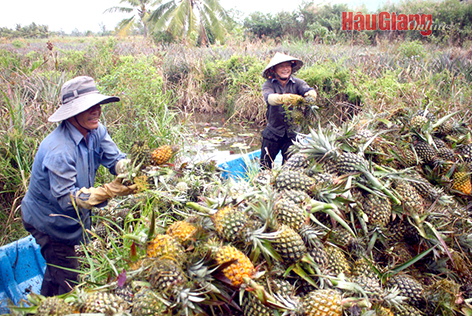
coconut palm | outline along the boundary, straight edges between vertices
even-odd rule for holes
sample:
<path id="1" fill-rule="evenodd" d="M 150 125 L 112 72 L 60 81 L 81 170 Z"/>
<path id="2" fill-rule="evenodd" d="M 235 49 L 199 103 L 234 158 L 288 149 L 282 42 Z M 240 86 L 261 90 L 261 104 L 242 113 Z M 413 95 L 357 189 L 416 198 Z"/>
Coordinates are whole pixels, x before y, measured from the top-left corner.
<path id="1" fill-rule="evenodd" d="M 210 33 L 214 39 L 222 40 L 226 32 L 227 26 L 232 21 L 226 10 L 220 5 L 219 0 L 170 0 L 160 5 L 150 16 L 149 22 L 153 24 L 153 28 L 158 31 L 166 31 L 176 38 L 186 39 L 195 42 L 199 37 L 203 45 L 209 42 L 208 34 Z"/>
<path id="2" fill-rule="evenodd" d="M 135 23 L 135 22 L 139 22 L 143 27 L 144 33 L 144 37 L 147 37 L 148 31 L 146 23 L 147 19 L 149 16 L 149 9 L 157 4 L 161 3 L 161 0 L 121 0 L 120 3 L 127 3 L 132 7 L 122 7 L 118 6 L 112 7 L 104 11 L 104 13 L 112 13 L 116 12 L 129 13 L 137 11 L 137 14 L 135 14 L 128 19 L 123 19 L 119 24 L 117 28 L 119 32 L 124 34 L 128 33 Z"/>

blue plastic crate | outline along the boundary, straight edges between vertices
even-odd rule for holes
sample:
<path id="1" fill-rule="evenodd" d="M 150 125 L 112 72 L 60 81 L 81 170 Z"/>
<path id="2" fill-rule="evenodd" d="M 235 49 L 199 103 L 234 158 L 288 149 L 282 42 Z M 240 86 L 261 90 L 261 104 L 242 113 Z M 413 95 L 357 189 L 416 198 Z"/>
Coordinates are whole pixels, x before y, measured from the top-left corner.
<path id="1" fill-rule="evenodd" d="M 40 247 L 32 236 L 28 236 L 0 248 L 0 314 L 8 313 L 7 305 L 9 301 L 17 305 L 21 299 L 25 299 L 27 295 L 31 292 L 39 293 L 41 286 L 43 277 L 46 267 L 46 263 L 40 252 Z"/>

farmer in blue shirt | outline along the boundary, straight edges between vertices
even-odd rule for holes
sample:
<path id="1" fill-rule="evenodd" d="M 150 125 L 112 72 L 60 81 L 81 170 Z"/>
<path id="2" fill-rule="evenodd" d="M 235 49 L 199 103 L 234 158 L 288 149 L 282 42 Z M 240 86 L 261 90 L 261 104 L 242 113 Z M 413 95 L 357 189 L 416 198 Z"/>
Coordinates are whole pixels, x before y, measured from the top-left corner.
<path id="1" fill-rule="evenodd" d="M 114 175 L 124 172 L 127 164 L 126 155 L 121 152 L 111 138 L 106 129 L 99 121 L 101 113 L 101 104 L 119 102 L 120 98 L 99 94 L 93 78 L 82 76 L 65 82 L 61 90 L 61 107 L 49 118 L 49 122 L 61 122 L 54 131 L 45 138 L 40 145 L 34 160 L 28 191 L 21 203 L 22 217 L 25 228 L 32 234 L 40 246 L 42 254 L 48 265 L 45 273 L 41 290 L 41 295 L 52 296 L 69 292 L 77 280 L 78 273 L 70 270 L 78 268 L 74 245 L 86 243 L 88 238 L 86 230 L 91 226 L 90 209 L 95 206 L 99 207 L 106 205 L 107 200 L 114 197 L 127 195 L 135 192 L 135 186 L 124 186 L 118 176 L 113 182 L 94 188 L 95 174 L 101 164 Z"/>
<path id="2" fill-rule="evenodd" d="M 293 104 L 305 97 L 310 96 L 316 99 L 317 95 L 316 91 L 301 79 L 291 76 L 302 67 L 303 63 L 301 60 L 281 53 L 276 53 L 264 70 L 262 75 L 266 80 L 262 87 L 262 93 L 267 106 L 266 117 L 267 121 L 267 125 L 262 133 L 261 156 L 260 164 L 263 169 L 271 169 L 273 161 L 280 151 L 282 154 L 284 164 L 288 157 L 287 152 L 296 136 L 296 131 L 287 116 L 285 104 Z"/>

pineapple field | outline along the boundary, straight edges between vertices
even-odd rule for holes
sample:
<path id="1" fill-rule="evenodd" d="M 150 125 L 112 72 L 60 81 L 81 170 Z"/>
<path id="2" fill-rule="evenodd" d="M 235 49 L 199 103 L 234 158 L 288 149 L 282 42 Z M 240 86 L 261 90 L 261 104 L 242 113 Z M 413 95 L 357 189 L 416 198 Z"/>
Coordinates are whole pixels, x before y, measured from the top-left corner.
<path id="1" fill-rule="evenodd" d="M 245 315 L 472 315 L 472 212 L 470 206 L 472 187 L 471 64 L 472 49 L 430 47 L 416 42 L 380 43 L 375 47 L 262 42 L 237 43 L 206 48 L 161 47 L 139 40 L 98 39 L 80 42 L 33 42 L 22 48 L 0 45 L 0 84 L 2 92 L 0 202 L 6 242 L 23 236 L 18 205 L 27 187 L 28 175 L 37 145 L 53 127 L 45 122 L 54 109 L 62 82 L 81 73 L 95 77 L 102 92 L 122 96 L 122 103 L 105 107 L 102 119 L 116 143 L 132 160 L 123 182 L 138 184 L 138 192 L 130 197 L 112 199 L 105 208 L 95 209 L 89 244 L 75 247 L 80 263 L 80 282 L 70 294 L 47 298 L 33 292 L 17 306 L 10 306 L 10 315 Z M 202 131 L 189 124 L 194 113 L 224 113 L 227 124 L 264 124 L 265 107 L 260 90 L 263 78 L 259 75 L 276 50 L 304 59 L 305 66 L 296 74 L 318 90 L 319 98 L 289 105 L 293 110 L 288 118 L 299 126 L 298 138 L 291 148 L 290 160 L 269 170 L 259 170 L 259 161 L 246 159 L 246 176 L 234 179 L 213 161 L 198 161 L 192 145 Z M 104 170 L 99 170 L 97 185 L 111 180 Z M 405 54 L 419 48 L 416 55 Z"/>

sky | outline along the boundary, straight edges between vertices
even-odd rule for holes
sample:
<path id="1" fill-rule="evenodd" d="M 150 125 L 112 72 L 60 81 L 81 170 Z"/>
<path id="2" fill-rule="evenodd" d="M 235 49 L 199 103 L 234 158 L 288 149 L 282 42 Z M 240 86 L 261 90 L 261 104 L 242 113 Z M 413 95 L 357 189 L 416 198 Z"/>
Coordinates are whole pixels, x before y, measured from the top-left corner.
<path id="1" fill-rule="evenodd" d="M 104 26 L 106 30 L 113 30 L 120 20 L 131 17 L 131 14 L 113 13 L 103 13 L 107 9 L 116 6 L 127 6 L 126 2 L 122 5 L 119 0 L 83 0 L 79 1 L 61 0 L 0 0 L 0 27 L 5 27 L 13 29 L 18 25 L 25 26 L 29 25 L 34 22 L 39 25 L 47 25 L 50 31 L 62 31 L 68 34 L 75 30 L 82 32 L 90 31 L 95 32 L 100 32 Z M 227 9 L 235 9 L 241 11 L 244 16 L 256 11 L 275 14 L 281 11 L 293 12 L 302 4 L 303 0 L 220 0 L 220 4 Z M 315 0 L 315 3 L 345 3 L 354 9 L 362 3 L 365 3 L 368 9 L 373 10 L 377 9 L 379 1 L 371 0 L 336 0 L 328 2 L 324 0 Z"/>

